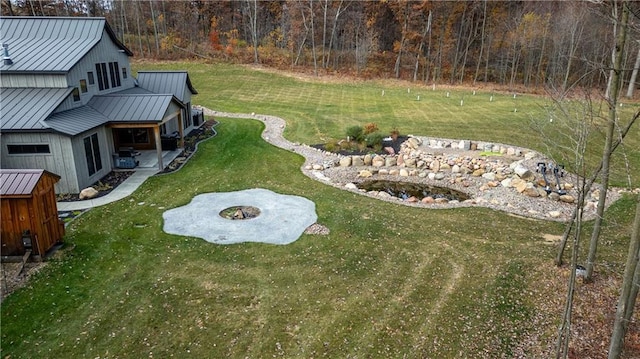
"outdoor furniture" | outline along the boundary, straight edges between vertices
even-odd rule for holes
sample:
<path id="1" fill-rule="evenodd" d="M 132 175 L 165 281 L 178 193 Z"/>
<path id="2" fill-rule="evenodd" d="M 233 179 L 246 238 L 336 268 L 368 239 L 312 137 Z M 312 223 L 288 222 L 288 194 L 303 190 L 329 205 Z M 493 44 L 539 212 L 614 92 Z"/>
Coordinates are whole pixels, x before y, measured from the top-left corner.
<path id="1" fill-rule="evenodd" d="M 173 133 L 161 136 L 161 146 L 162 150 L 171 151 L 173 151 L 177 149 L 178 145 L 179 134 L 177 131 Z"/>
<path id="2" fill-rule="evenodd" d="M 139 165 L 139 161 L 134 158 L 141 153 L 133 150 L 133 148 L 120 148 L 117 156 L 115 159 L 115 167 L 125 169 L 133 169 Z"/>

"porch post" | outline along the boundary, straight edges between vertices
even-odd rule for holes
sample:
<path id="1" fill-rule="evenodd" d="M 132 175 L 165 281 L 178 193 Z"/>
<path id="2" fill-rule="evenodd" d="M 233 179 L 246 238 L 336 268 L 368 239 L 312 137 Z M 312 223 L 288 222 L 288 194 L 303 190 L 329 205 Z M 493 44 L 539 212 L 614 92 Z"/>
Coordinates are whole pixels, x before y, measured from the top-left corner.
<path id="1" fill-rule="evenodd" d="M 178 116 L 179 137 L 179 142 L 178 144 L 180 148 L 184 148 L 184 128 L 183 124 L 182 111 L 179 111 Z"/>
<path id="2" fill-rule="evenodd" d="M 160 127 L 156 124 L 153 128 L 155 140 L 156 149 L 158 158 L 158 167 L 161 172 L 164 168 L 162 156 L 162 150 L 160 132 Z"/>

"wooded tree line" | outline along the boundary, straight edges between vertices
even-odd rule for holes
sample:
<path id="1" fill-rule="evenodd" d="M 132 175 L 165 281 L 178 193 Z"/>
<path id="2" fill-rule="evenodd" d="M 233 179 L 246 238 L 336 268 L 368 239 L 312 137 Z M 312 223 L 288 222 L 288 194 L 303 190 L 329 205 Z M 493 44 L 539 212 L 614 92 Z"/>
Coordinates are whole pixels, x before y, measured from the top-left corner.
<path id="1" fill-rule="evenodd" d="M 241 62 L 254 62 L 281 68 L 304 67 L 320 72 L 352 73 L 364 77 L 392 77 L 428 83 L 446 83 L 491 82 L 512 87 L 550 86 L 564 90 L 574 86 L 606 88 L 615 36 L 613 23 L 619 4 L 614 1 L 501 1 L 479 0 L 440 1 L 418 0 L 391 0 L 369 1 L 350 0 L 210 1 L 205 0 L 185 1 L 151 0 L 130 1 L 96 0 L 2 0 L 3 15 L 105 16 L 121 40 L 140 57 L 164 58 L 211 57 Z M 633 69 L 638 51 L 640 4 L 632 4 L 631 31 L 623 67 Z M 624 81 L 630 83 L 631 71 L 626 71 Z"/>

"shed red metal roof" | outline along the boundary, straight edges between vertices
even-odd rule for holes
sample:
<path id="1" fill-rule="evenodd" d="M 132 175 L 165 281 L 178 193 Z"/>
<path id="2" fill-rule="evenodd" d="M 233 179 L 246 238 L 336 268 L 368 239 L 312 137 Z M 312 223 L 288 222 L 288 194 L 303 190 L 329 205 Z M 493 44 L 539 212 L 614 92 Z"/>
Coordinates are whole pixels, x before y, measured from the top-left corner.
<path id="1" fill-rule="evenodd" d="M 60 177 L 52 173 L 41 169 L 0 169 L 0 196 L 27 196 L 31 194 L 41 177 L 45 173 L 52 175 L 59 179 Z"/>

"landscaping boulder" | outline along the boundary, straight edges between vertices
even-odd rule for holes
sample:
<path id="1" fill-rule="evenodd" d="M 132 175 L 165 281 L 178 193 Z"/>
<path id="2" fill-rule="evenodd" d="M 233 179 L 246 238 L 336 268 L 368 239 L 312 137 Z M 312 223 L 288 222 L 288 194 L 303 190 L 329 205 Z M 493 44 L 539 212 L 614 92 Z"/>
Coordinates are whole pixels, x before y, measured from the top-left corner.
<path id="1" fill-rule="evenodd" d="M 89 187 L 82 190 L 79 195 L 79 199 L 82 200 L 90 199 L 95 198 L 98 194 L 99 193 L 96 189 L 92 187 Z"/>

